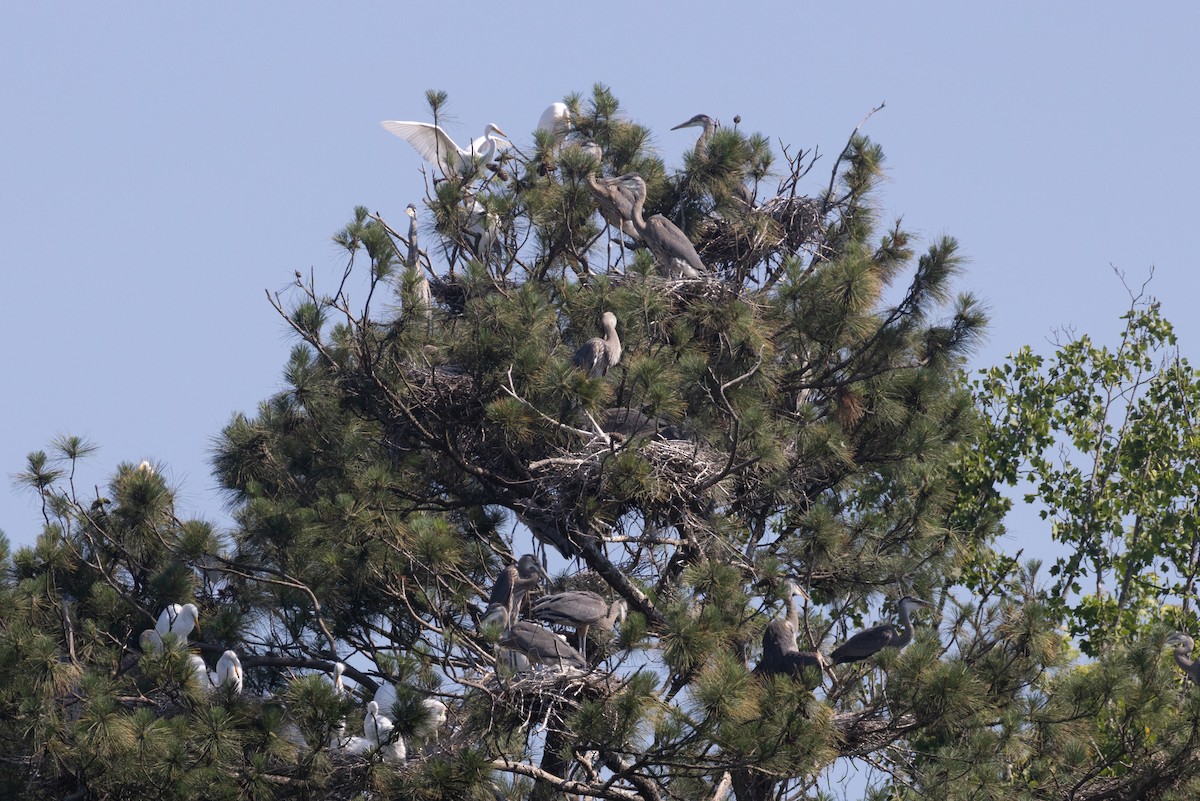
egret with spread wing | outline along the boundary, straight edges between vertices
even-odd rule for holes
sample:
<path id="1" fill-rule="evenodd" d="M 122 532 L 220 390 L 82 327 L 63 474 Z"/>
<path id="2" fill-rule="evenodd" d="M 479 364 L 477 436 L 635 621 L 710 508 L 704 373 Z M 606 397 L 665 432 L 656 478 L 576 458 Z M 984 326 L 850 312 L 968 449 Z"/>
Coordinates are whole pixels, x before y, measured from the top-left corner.
<path id="1" fill-rule="evenodd" d="M 459 147 L 437 124 L 412 121 L 384 121 L 380 124 L 389 132 L 409 142 L 426 161 L 437 166 L 443 176 L 458 175 L 470 178 L 477 170 L 477 162 L 486 165 L 492 163 L 499 141 L 507 142 L 506 136 L 500 128 L 490 123 L 485 127 L 483 135 L 473 140 L 467 148 Z"/>

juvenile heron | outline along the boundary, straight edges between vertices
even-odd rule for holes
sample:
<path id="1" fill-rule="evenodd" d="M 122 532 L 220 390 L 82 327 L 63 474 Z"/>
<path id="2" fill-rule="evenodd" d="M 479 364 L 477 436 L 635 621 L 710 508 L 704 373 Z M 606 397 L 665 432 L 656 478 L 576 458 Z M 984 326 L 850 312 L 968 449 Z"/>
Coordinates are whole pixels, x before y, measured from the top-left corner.
<path id="1" fill-rule="evenodd" d="M 623 598 L 609 603 L 599 594 L 588 591 L 567 591 L 542 597 L 533 602 L 531 611 L 534 618 L 548 622 L 575 627 L 581 655 L 586 659 L 587 632 L 592 625 L 610 632 L 617 623 L 624 623 L 629 606 Z"/>
<path id="2" fill-rule="evenodd" d="M 605 312 L 600 319 L 606 335 L 602 338 L 593 337 L 577 350 L 573 357 L 573 365 L 586 371 L 591 379 L 603 377 L 609 369 L 619 364 L 622 353 L 622 346 L 616 329 L 617 320 L 613 312 Z"/>
<path id="3" fill-rule="evenodd" d="M 765 629 L 763 637 L 763 653 L 754 670 L 755 675 L 784 675 L 803 680 L 807 668 L 823 669 L 826 660 L 820 651 L 799 651 L 796 640 L 799 623 L 799 613 L 794 599 L 797 594 L 808 600 L 807 592 L 790 580 L 787 585 L 788 597 L 788 612 L 786 616 L 772 620 Z"/>
<path id="4" fill-rule="evenodd" d="M 540 585 L 541 581 L 548 578 L 540 563 L 533 554 L 525 554 L 513 565 L 507 566 L 498 576 L 488 599 L 489 608 L 496 603 L 502 605 L 510 617 L 516 617 L 526 593 L 531 589 Z"/>
<path id="5" fill-rule="evenodd" d="M 909 596 L 904 596 L 898 603 L 900 627 L 890 623 L 878 625 L 858 632 L 831 653 L 831 664 L 840 664 L 865 660 L 886 647 L 901 649 L 911 641 L 914 632 L 910 614 L 918 607 L 933 608 L 931 603 Z"/>
<path id="6" fill-rule="evenodd" d="M 380 124 L 387 131 L 409 142 L 426 161 L 437 166 L 443 176 L 458 175 L 470 178 L 476 171 L 476 161 L 486 165 L 492 163 L 499 140 L 507 142 L 506 134 L 496 125 L 490 123 L 485 127 L 483 135 L 475 139 L 465 148 L 458 146 L 440 126 L 432 123 L 412 121 L 384 121 Z"/>
<path id="7" fill-rule="evenodd" d="M 644 179 L 638 173 L 628 173 L 620 178 L 635 196 L 632 212 L 633 225 L 659 263 L 660 270 L 665 277 L 698 278 L 707 271 L 694 246 L 681 229 L 660 214 L 653 215 L 648 221 L 643 218 L 643 210 L 647 189 Z"/>
<path id="8" fill-rule="evenodd" d="M 702 114 L 697 114 L 687 121 L 676 126 L 670 130 L 677 130 L 692 127 L 702 127 L 702 133 L 696 142 L 694 152 L 696 156 L 701 157 L 705 156 L 707 151 L 707 145 L 713 134 L 719 126 L 718 122 L 708 115 Z"/>
<path id="9" fill-rule="evenodd" d="M 505 626 L 497 644 L 504 649 L 509 649 L 525 656 L 531 664 L 555 666 L 560 670 L 567 668 L 586 669 L 586 662 L 581 654 L 569 645 L 563 637 L 538 624 L 527 621 L 512 622 L 504 608 L 498 605 L 489 611 L 488 619 L 493 619 Z"/>
<path id="10" fill-rule="evenodd" d="M 157 619 L 156 630 L 160 638 L 170 634 L 185 642 L 193 629 L 199 629 L 199 610 L 195 604 L 190 603 L 186 604 L 171 604 L 164 608 Z"/>
<path id="11" fill-rule="evenodd" d="M 1173 634 L 1165 640 L 1165 645 L 1175 645 L 1174 656 L 1176 663 L 1193 682 L 1200 686 L 1200 664 L 1189 657 L 1194 648 L 1194 641 L 1192 637 L 1181 632 Z"/>

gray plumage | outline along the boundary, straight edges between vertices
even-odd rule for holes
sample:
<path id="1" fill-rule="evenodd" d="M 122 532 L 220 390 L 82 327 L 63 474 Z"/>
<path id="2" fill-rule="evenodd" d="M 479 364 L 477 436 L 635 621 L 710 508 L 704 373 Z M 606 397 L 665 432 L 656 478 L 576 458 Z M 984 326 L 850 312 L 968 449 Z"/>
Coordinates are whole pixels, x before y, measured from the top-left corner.
<path id="1" fill-rule="evenodd" d="M 799 624 L 799 611 L 794 597 L 800 595 L 807 599 L 807 593 L 792 581 L 787 581 L 787 603 L 788 611 L 785 617 L 773 619 L 764 630 L 762 655 L 753 672 L 757 675 L 784 675 L 803 680 L 807 668 L 822 670 L 825 664 L 824 656 L 819 650 L 800 652 L 796 641 Z"/>
<path id="2" fill-rule="evenodd" d="M 634 195 L 634 203 L 632 211 L 633 225 L 659 263 L 660 272 L 667 278 L 685 277 L 698 278 L 707 271 L 694 246 L 680 228 L 660 214 L 653 215 L 649 220 L 644 219 L 643 210 L 647 189 L 644 179 L 636 173 L 628 173 L 620 178 Z"/>
<path id="3" fill-rule="evenodd" d="M 855 634 L 831 653 L 831 664 L 840 664 L 865 660 L 886 647 L 901 649 L 911 641 L 914 632 L 910 615 L 916 607 L 932 607 L 931 603 L 905 595 L 898 603 L 900 626 L 888 623 L 866 629 Z"/>
<path id="4" fill-rule="evenodd" d="M 625 600 L 619 599 L 610 603 L 597 593 L 586 591 L 568 591 L 540 597 L 531 606 L 532 617 L 551 623 L 575 627 L 581 653 L 586 659 L 586 639 L 589 628 L 594 626 L 610 632 L 617 623 L 624 621 L 629 607 Z"/>
<path id="5" fill-rule="evenodd" d="M 627 439 L 637 436 L 656 436 L 669 440 L 681 440 L 686 438 L 680 429 L 662 418 L 650 416 L 638 410 L 627 407 L 616 407 L 603 410 L 597 420 L 602 431 Z"/>
<path id="6" fill-rule="evenodd" d="M 590 378 L 598 378 L 604 376 L 609 369 L 619 364 L 622 353 L 622 346 L 616 328 L 617 320 L 613 312 L 605 312 L 600 319 L 606 335 L 602 338 L 592 338 L 577 350 L 573 357 L 574 366 L 587 371 Z"/>
<path id="7" fill-rule="evenodd" d="M 641 241 L 642 237 L 634 223 L 633 212 L 636 200 L 635 192 L 626 184 L 626 176 L 611 178 L 598 178 L 589 172 L 587 179 L 594 200 L 601 215 L 608 224 L 637 241 Z"/>
<path id="8" fill-rule="evenodd" d="M 703 127 L 702 132 L 695 145 L 694 154 L 701 157 L 706 155 L 707 145 L 713 134 L 719 126 L 718 122 L 706 114 L 697 114 L 689 120 L 674 127 L 670 130 L 677 130 L 692 127 Z"/>
<path id="9" fill-rule="evenodd" d="M 415 311 L 426 319 L 427 328 L 431 325 L 432 309 L 432 295 L 429 281 L 421 269 L 419 255 L 417 220 L 417 211 L 415 205 L 409 203 L 405 212 L 410 218 L 408 234 L 408 251 L 406 261 L 406 266 L 409 272 L 415 276 L 413 283 L 413 302 Z"/>
<path id="10" fill-rule="evenodd" d="M 526 621 L 512 622 L 505 609 L 498 604 L 490 611 L 486 619 L 504 623 L 505 627 L 498 641 L 498 645 L 503 649 L 508 649 L 523 655 L 530 663 L 557 667 L 561 669 L 568 667 L 582 669 L 586 669 L 586 662 L 581 654 L 569 645 L 565 639 L 539 624 Z"/>
<path id="11" fill-rule="evenodd" d="M 525 554 L 514 564 L 508 566 L 498 575 L 488 599 L 489 608 L 496 604 L 502 605 L 509 615 L 515 616 L 519 609 L 526 593 L 547 577 L 545 572 L 537 558 L 531 554 Z"/>
<path id="12" fill-rule="evenodd" d="M 1193 638 L 1182 632 L 1173 634 L 1165 641 L 1165 645 L 1175 645 L 1174 656 L 1176 663 L 1193 682 L 1200 686 L 1200 664 L 1190 657 L 1195 645 Z"/>

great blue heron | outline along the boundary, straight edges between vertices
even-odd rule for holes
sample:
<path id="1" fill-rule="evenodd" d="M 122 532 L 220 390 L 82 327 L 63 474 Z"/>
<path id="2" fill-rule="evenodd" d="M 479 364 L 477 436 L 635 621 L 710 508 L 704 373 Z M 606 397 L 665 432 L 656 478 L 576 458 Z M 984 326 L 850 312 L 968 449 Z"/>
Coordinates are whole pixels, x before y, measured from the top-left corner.
<path id="1" fill-rule="evenodd" d="M 521 606 L 525 594 L 531 589 L 540 585 L 541 581 L 548 578 L 543 567 L 533 554 L 525 554 L 513 565 L 509 565 L 498 575 L 488 599 L 489 607 L 494 604 L 500 604 L 510 616 L 515 617 Z"/>
<path id="2" fill-rule="evenodd" d="M 489 606 L 480 622 L 480 628 L 497 630 L 502 633 L 508 627 L 509 612 L 503 603 L 494 603 Z M 509 648 L 499 648 L 497 655 L 497 665 L 506 667 L 513 673 L 521 673 L 530 670 L 531 662 L 523 653 Z"/>
<path id="3" fill-rule="evenodd" d="M 703 127 L 702 133 L 696 142 L 694 152 L 696 156 L 701 157 L 705 156 L 707 152 L 707 145 L 713 134 L 719 126 L 718 122 L 708 115 L 702 114 L 697 114 L 687 121 L 676 126 L 670 130 L 677 130 L 692 127 Z"/>
<path id="4" fill-rule="evenodd" d="M 625 176 L 613 178 L 598 178 L 594 173 L 589 173 L 586 179 L 600 214 L 608 224 L 637 241 L 641 241 L 642 236 L 633 222 L 633 212 L 636 199 L 634 192 L 625 182 Z"/>
<path id="5" fill-rule="evenodd" d="M 614 407 L 603 410 L 598 417 L 597 421 L 602 431 L 626 440 L 636 436 L 657 436 L 667 440 L 680 440 L 686 438 L 681 430 L 664 419 L 651 416 L 639 410 L 626 407 Z"/>
<path id="6" fill-rule="evenodd" d="M 189 603 L 185 604 L 171 604 L 164 608 L 157 619 L 156 631 L 160 638 L 169 634 L 173 635 L 181 641 L 185 641 L 195 627 L 199 631 L 199 610 L 195 604 Z"/>
<path id="7" fill-rule="evenodd" d="M 373 700 L 367 704 L 367 710 L 364 720 L 364 736 L 370 748 L 377 749 L 386 761 L 403 762 L 406 758 L 406 747 L 403 739 L 398 733 L 394 732 L 394 725 L 391 719 L 381 713 L 379 704 Z"/>
<path id="8" fill-rule="evenodd" d="M 496 214 L 488 211 L 484 205 L 477 200 L 471 199 L 465 232 L 473 252 L 479 261 L 486 263 L 492 255 L 498 244 L 500 235 L 500 226 L 499 219 Z"/>
<path id="9" fill-rule="evenodd" d="M 616 329 L 617 320 L 613 312 L 605 312 L 600 319 L 606 335 L 602 338 L 596 337 L 589 340 L 576 351 L 573 357 L 574 366 L 587 371 L 590 378 L 598 378 L 604 376 L 608 370 L 619 364 L 622 354 L 622 346 Z"/>
<path id="10" fill-rule="evenodd" d="M 1166 645 L 1175 645 L 1174 656 L 1176 663 L 1193 682 L 1200 686 L 1200 664 L 1190 657 L 1195 645 L 1193 638 L 1186 634 L 1180 632 L 1172 634 L 1165 642 Z"/>
<path id="11" fill-rule="evenodd" d="M 504 607 L 497 604 L 490 609 L 486 619 L 504 626 L 497 644 L 503 649 L 509 649 L 523 655 L 532 664 L 540 664 L 550 666 L 557 666 L 560 670 L 569 667 L 582 670 L 586 668 L 586 662 L 581 654 L 567 643 L 566 639 L 539 624 L 526 621 L 513 622 Z"/>
<path id="12" fill-rule="evenodd" d="M 633 225 L 659 263 L 660 270 L 665 277 L 699 278 L 706 270 L 694 246 L 680 228 L 660 214 L 653 215 L 648 221 L 643 218 L 643 210 L 647 189 L 644 179 L 638 173 L 628 173 L 620 177 L 622 181 L 634 194 Z"/>
<path id="13" fill-rule="evenodd" d="M 931 603 L 909 596 L 904 596 L 898 603 L 898 612 L 900 620 L 900 627 L 889 623 L 875 626 L 856 633 L 831 653 L 831 664 L 840 664 L 865 660 L 886 647 L 901 649 L 911 641 L 914 632 L 910 614 L 918 607 L 933 608 Z"/>
<path id="14" fill-rule="evenodd" d="M 753 672 L 758 675 L 784 675 L 803 680 L 807 668 L 823 669 L 826 660 L 820 650 L 800 652 L 796 640 L 799 624 L 799 614 L 794 598 L 799 595 L 807 599 L 807 593 L 791 580 L 787 584 L 788 600 L 788 612 L 786 616 L 772 620 L 765 629 L 763 637 L 763 653 Z"/>
<path id="15" fill-rule="evenodd" d="M 489 123 L 485 128 L 483 135 L 475 139 L 465 148 L 459 147 L 439 126 L 432 123 L 411 121 L 382 121 L 381 125 L 384 129 L 408 142 L 427 161 L 437 166 L 443 176 L 458 175 L 469 177 L 476 171 L 476 160 L 486 165 L 492 162 L 499 141 L 508 141 L 505 134 L 497 125 Z"/>
<path id="16" fill-rule="evenodd" d="M 547 107 L 541 115 L 536 130 L 548 132 L 556 138 L 561 138 L 566 135 L 570 128 L 571 120 L 569 109 L 565 103 L 559 102 L 554 102 Z"/>
<path id="17" fill-rule="evenodd" d="M 611 604 L 598 594 L 590 591 L 567 591 L 540 597 L 532 604 L 531 613 L 534 618 L 548 622 L 575 627 L 581 655 L 586 659 L 587 632 L 592 625 L 610 632 L 617 623 L 625 622 L 629 604 L 623 599 L 614 600 Z"/>
<path id="18" fill-rule="evenodd" d="M 414 307 L 418 314 L 425 318 L 427 329 L 431 325 L 432 307 L 432 295 L 429 282 L 420 264 L 418 240 L 417 213 L 416 205 L 409 203 L 404 213 L 410 218 L 408 233 L 408 251 L 406 261 L 406 268 L 413 277 L 412 293 Z"/>
<path id="19" fill-rule="evenodd" d="M 216 674 L 216 683 L 218 687 L 232 684 L 236 693 L 241 693 L 243 688 L 243 677 L 242 666 L 239 658 L 233 650 L 226 650 L 218 660 Z"/>

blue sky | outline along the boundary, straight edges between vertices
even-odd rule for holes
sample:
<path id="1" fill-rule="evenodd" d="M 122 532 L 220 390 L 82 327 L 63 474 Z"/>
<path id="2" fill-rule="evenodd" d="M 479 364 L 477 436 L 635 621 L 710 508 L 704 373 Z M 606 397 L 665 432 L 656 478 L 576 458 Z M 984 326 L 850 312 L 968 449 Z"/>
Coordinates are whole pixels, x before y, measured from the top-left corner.
<path id="1" fill-rule="evenodd" d="M 281 386 L 281 369 L 292 342 L 263 292 L 286 289 L 298 269 L 331 287 L 343 261 L 329 237 L 360 203 L 395 221 L 424 194 L 416 152 L 378 127 L 382 119 L 426 119 L 425 89 L 450 92 L 450 133 L 462 143 L 495 121 L 520 144 L 548 103 L 601 82 L 611 87 L 631 117 L 651 127 L 667 165 L 679 165 L 697 132 L 668 129 L 701 111 L 822 154 L 810 188 L 816 192 L 850 131 L 875 104 L 888 104 L 864 129 L 887 151 L 890 180 L 882 196 L 885 219 L 902 214 L 907 226 L 927 239 L 955 235 L 972 262 L 960 285 L 986 300 L 994 317 L 990 338 L 974 364 L 988 366 L 1026 342 L 1045 347 L 1057 329 L 1071 328 L 1111 338 L 1128 299 L 1113 266 L 1139 284 L 1156 268 L 1151 290 L 1177 327 L 1185 353 L 1195 354 L 1200 325 L 1189 312 L 1198 279 L 1190 243 L 1200 169 L 1191 154 L 1200 59 L 1193 42 L 1200 11 L 1182 2 L 1145 10 L 1126 4 L 894 4 L 798 4 L 743 2 L 721 17 L 692 3 L 611 2 L 566 10 L 552 3 L 515 2 L 445 11 L 434 4 L 368 3 L 314 8 L 294 3 L 76 4 L 10 3 L 0 9 L 0 276 L 6 376 L 0 396 L 0 472 L 20 472 L 26 455 L 61 433 L 82 434 L 102 447 L 82 476 L 83 487 L 102 482 L 119 461 L 156 460 L 178 487 L 183 514 L 225 519 L 208 463 L 212 439 L 234 411 L 249 411 Z M 8 489 L 0 490 L 0 528 L 17 544 L 32 542 L 41 521 L 33 498 Z M 1013 532 L 1015 547 L 1047 536 L 1032 525 Z"/>

